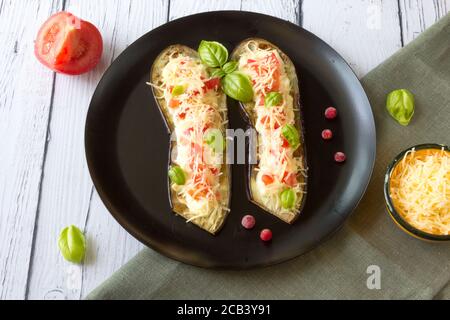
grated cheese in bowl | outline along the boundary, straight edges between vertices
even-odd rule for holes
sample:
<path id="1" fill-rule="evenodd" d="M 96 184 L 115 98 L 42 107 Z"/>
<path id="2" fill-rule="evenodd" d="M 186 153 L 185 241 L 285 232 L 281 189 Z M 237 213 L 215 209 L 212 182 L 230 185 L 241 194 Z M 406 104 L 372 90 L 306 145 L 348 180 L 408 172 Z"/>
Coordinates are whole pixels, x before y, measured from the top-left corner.
<path id="1" fill-rule="evenodd" d="M 442 146 L 425 148 L 424 146 L 419 146 L 406 152 L 403 157 L 398 160 L 390 171 L 388 176 L 389 182 L 389 187 L 388 191 L 392 206 L 401 218 L 413 227 L 425 233 L 440 236 L 450 236 L 450 152 L 447 148 Z"/>

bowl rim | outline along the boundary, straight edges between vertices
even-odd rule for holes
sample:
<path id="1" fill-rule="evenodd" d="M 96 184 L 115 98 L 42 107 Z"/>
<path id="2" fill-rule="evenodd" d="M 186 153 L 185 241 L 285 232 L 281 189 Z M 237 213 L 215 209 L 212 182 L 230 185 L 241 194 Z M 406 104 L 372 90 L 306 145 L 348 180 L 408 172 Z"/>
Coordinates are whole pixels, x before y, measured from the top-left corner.
<path id="1" fill-rule="evenodd" d="M 391 216 L 399 225 L 403 229 L 412 235 L 419 238 L 427 240 L 436 241 L 450 241 L 450 235 L 439 235 L 428 233 L 417 228 L 413 226 L 404 219 L 396 210 L 393 204 L 390 194 L 390 179 L 392 172 L 400 160 L 402 160 L 407 153 L 413 149 L 417 150 L 432 149 L 436 149 L 440 150 L 443 149 L 448 152 L 450 152 L 449 146 L 441 144 L 431 143 L 426 143 L 413 146 L 406 149 L 396 156 L 387 168 L 387 171 L 385 175 L 384 188 L 384 192 L 385 202 L 389 212 Z"/>

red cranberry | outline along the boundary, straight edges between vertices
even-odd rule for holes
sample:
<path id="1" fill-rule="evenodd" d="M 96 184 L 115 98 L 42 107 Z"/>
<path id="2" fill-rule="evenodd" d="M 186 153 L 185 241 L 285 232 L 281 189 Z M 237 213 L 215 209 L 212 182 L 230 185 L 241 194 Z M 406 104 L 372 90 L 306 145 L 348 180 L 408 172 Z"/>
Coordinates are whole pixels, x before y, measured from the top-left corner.
<path id="1" fill-rule="evenodd" d="M 324 140 L 328 140 L 332 139 L 333 135 L 333 132 L 331 130 L 327 129 L 326 129 L 322 131 L 322 137 Z"/>
<path id="2" fill-rule="evenodd" d="M 337 152 L 334 157 L 336 162 L 341 163 L 345 162 L 346 160 L 346 155 L 342 152 Z"/>
<path id="3" fill-rule="evenodd" d="M 256 223 L 256 222 L 255 218 L 251 215 L 248 215 L 244 216 L 241 222 L 243 227 L 248 230 L 253 229 Z"/>
<path id="4" fill-rule="evenodd" d="M 336 118 L 337 116 L 337 109 L 333 107 L 328 107 L 330 108 L 327 108 L 325 112 L 325 116 L 326 118 L 331 120 Z"/>
<path id="5" fill-rule="evenodd" d="M 260 236 L 261 240 L 265 242 L 267 242 L 272 240 L 272 231 L 269 229 L 265 229 L 261 231 Z"/>

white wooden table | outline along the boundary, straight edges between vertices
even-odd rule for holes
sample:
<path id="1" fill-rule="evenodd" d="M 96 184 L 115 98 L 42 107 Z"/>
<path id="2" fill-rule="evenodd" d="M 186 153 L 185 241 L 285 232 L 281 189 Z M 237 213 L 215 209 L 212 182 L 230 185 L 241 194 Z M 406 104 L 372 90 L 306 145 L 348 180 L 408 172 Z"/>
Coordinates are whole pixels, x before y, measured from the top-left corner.
<path id="1" fill-rule="evenodd" d="M 324 39 L 346 58 L 358 75 L 362 76 L 418 35 L 450 10 L 450 0 L 189 0 L 0 0 L 0 264 L 0 299 L 81 299 L 138 252 L 143 246 L 119 226 L 106 210 L 93 187 L 87 168 L 84 153 L 84 121 L 91 96 L 105 69 L 129 44 L 148 31 L 168 21 L 197 12 L 226 9 L 254 11 L 274 15 L 300 25 Z M 95 24 L 104 36 L 105 50 L 101 64 L 94 71 L 82 76 L 70 77 L 53 73 L 39 64 L 33 54 L 33 41 L 40 26 L 53 12 L 67 10 Z M 57 241 L 60 230 L 71 223 L 85 230 L 89 248 L 84 266 L 74 266 L 64 261 L 58 252 Z"/>

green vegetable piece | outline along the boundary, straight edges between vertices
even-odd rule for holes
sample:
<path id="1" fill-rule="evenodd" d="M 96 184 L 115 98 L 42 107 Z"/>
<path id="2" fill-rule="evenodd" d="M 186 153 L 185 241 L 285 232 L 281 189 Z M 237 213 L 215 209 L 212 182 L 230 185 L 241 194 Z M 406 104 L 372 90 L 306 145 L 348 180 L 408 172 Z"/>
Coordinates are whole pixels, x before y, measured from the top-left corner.
<path id="1" fill-rule="evenodd" d="M 228 50 L 221 44 L 217 42 L 213 41 L 201 41 L 198 51 L 200 57 L 204 64 L 212 68 L 221 67 L 227 62 L 228 58 Z"/>
<path id="2" fill-rule="evenodd" d="M 186 178 L 184 172 L 182 168 L 178 166 L 172 166 L 169 170 L 168 174 L 171 181 L 176 184 L 179 185 L 184 185 L 186 182 Z"/>
<path id="3" fill-rule="evenodd" d="M 234 99 L 245 103 L 252 101 L 253 97 L 253 91 L 252 84 L 248 76 L 240 72 L 236 71 L 234 73 L 228 74 L 223 78 L 222 83 L 222 88 L 225 93 L 229 96 Z"/>
<path id="4" fill-rule="evenodd" d="M 271 92 L 267 94 L 265 98 L 265 106 L 267 107 L 280 106 L 283 102 L 283 98 L 281 94 L 277 92 Z"/>
<path id="5" fill-rule="evenodd" d="M 415 108 L 415 99 L 413 94 L 409 90 L 405 89 L 400 89 L 392 92 L 388 95 L 387 100 L 386 107 L 390 115 L 400 124 L 404 126 L 408 126 L 414 114 Z"/>
<path id="6" fill-rule="evenodd" d="M 85 257 L 86 247 L 86 243 L 85 238 L 81 230 L 76 227 L 74 225 L 64 228 L 59 237 L 58 243 L 61 253 L 66 260 L 75 263 L 81 263 Z"/>
<path id="7" fill-rule="evenodd" d="M 300 144 L 300 140 L 298 131 L 293 125 L 287 124 L 289 125 L 285 125 L 282 129 L 282 134 L 289 144 L 294 150 L 298 148 Z"/>
<path id="8" fill-rule="evenodd" d="M 174 87 L 172 91 L 172 96 L 178 96 L 185 93 L 185 87 L 181 85 L 178 85 Z"/>
<path id="9" fill-rule="evenodd" d="M 238 63 L 235 61 L 231 61 L 229 62 L 228 62 L 222 67 L 223 71 L 227 74 L 233 73 L 238 67 Z"/>
<path id="10" fill-rule="evenodd" d="M 211 78 L 223 78 L 226 74 L 222 69 L 218 68 L 219 69 L 213 69 L 211 73 Z"/>
<path id="11" fill-rule="evenodd" d="M 287 189 L 283 191 L 280 196 L 281 202 L 281 206 L 285 209 L 290 209 L 294 208 L 296 200 L 296 196 L 295 192 L 291 189 Z"/>
<path id="12" fill-rule="evenodd" d="M 204 136 L 204 140 L 207 145 L 211 146 L 214 152 L 222 152 L 224 149 L 225 144 L 224 139 L 222 133 L 219 129 L 208 129 L 205 134 Z"/>

